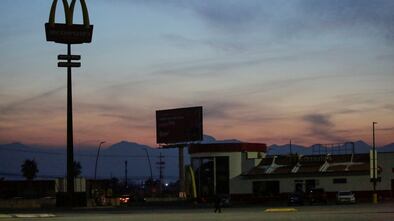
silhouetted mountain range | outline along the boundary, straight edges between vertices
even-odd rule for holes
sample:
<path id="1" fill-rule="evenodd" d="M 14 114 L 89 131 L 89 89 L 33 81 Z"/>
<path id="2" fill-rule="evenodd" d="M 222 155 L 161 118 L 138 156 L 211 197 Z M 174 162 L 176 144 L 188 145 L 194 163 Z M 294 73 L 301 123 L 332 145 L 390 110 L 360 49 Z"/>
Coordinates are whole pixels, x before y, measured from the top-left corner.
<path id="1" fill-rule="evenodd" d="M 125 175 L 125 161 L 128 160 L 128 179 L 137 181 L 146 179 L 150 177 L 148 154 L 150 159 L 152 168 L 153 178 L 157 179 L 159 176 L 158 164 L 160 152 L 164 157 L 165 165 L 164 176 L 166 180 L 173 181 L 177 179 L 178 175 L 178 149 L 160 149 L 141 144 L 126 141 L 122 141 L 107 147 L 101 149 L 97 171 L 97 179 L 115 177 L 123 179 Z M 12 143 L 0 145 L 0 176 L 9 179 L 19 179 L 23 178 L 20 171 L 21 165 L 25 159 L 35 159 L 39 168 L 38 178 L 53 178 L 66 176 L 66 148 L 55 148 L 53 149 L 30 146 L 20 143 Z M 94 169 L 97 152 L 97 148 L 89 148 L 81 149 L 75 148 L 75 160 L 81 162 L 82 168 L 82 176 L 90 178 L 94 178 Z M 332 153 L 350 153 L 352 147 L 350 144 L 339 152 L 334 147 L 326 149 L 317 145 L 306 147 L 300 145 L 292 144 L 292 153 L 296 153 L 304 155 Z M 283 145 L 272 145 L 268 147 L 268 154 L 273 155 L 290 154 L 290 144 Z M 204 139 L 201 143 L 232 143 L 241 141 L 233 139 L 227 140 L 216 140 L 213 136 L 204 135 Z M 371 146 L 362 141 L 356 141 L 354 146 L 356 153 L 367 153 Z M 380 152 L 394 152 L 394 143 L 390 144 L 376 149 Z M 185 152 L 185 163 L 189 164 L 190 158 L 186 149 Z"/>

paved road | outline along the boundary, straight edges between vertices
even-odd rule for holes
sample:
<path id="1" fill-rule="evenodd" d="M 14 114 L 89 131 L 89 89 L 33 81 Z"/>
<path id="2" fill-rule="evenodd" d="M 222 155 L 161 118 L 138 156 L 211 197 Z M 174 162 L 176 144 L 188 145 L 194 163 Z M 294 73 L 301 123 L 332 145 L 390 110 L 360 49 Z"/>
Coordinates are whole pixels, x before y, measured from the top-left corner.
<path id="1" fill-rule="evenodd" d="M 94 210 L 76 209 L 72 211 L 65 211 L 51 212 L 57 216 L 53 218 L 45 218 L 45 221 L 71 221 L 75 220 L 98 221 L 115 221 L 119 220 L 124 221 L 128 220 L 143 221 L 190 221 L 229 220 L 240 221 L 238 220 L 255 221 L 259 220 L 268 221 L 272 220 L 317 221 L 364 221 L 387 220 L 394 220 L 394 203 L 387 203 L 378 205 L 368 204 L 346 205 L 313 206 L 295 207 L 298 211 L 296 212 L 265 212 L 266 207 L 234 208 L 224 208 L 222 214 L 215 214 L 212 209 L 116 209 Z M 0 218 L 0 221 L 16 220 L 14 218 Z M 18 221 L 31 220 L 33 218 L 17 218 Z"/>

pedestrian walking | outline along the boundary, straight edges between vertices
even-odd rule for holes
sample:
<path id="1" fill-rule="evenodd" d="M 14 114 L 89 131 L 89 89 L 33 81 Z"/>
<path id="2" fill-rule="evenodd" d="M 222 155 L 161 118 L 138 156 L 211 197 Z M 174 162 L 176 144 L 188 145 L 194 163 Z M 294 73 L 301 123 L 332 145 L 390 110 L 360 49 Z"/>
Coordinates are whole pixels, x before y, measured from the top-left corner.
<path id="1" fill-rule="evenodd" d="M 214 209 L 215 214 L 216 212 L 221 213 L 221 205 L 222 207 L 221 197 L 218 195 L 216 195 L 214 201 L 215 211 Z"/>

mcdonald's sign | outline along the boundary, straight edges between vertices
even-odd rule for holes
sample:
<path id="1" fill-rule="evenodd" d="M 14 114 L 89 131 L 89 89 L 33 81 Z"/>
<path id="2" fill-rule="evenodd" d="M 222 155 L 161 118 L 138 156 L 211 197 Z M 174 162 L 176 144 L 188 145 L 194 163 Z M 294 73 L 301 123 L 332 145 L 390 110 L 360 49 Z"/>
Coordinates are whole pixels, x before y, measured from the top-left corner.
<path id="1" fill-rule="evenodd" d="M 92 39 L 93 29 L 93 25 L 90 25 L 88 10 L 86 4 L 85 0 L 80 0 L 83 16 L 83 24 L 73 24 L 73 18 L 75 5 L 77 0 L 72 0 L 70 6 L 67 0 L 62 0 L 64 8 L 65 16 L 65 23 L 55 23 L 56 8 L 58 0 L 53 0 L 50 12 L 49 19 L 48 23 L 45 23 L 46 37 L 46 41 L 52 41 L 57 43 L 70 44 L 75 44 L 90 43 Z"/>

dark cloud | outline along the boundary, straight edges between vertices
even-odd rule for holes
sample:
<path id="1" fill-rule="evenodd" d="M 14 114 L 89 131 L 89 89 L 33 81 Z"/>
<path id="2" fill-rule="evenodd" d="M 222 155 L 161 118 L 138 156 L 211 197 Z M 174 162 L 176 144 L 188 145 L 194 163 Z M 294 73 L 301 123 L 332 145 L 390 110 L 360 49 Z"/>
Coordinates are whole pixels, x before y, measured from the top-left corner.
<path id="1" fill-rule="evenodd" d="M 51 96 L 64 89 L 66 87 L 64 86 L 60 86 L 62 87 L 58 87 L 39 94 L 35 95 L 16 101 L 12 103 L 7 104 L 1 107 L 0 108 L 0 113 L 3 114 L 4 114 L 15 111 L 17 109 L 22 108 L 29 103 L 34 101 L 50 97 Z"/>
<path id="2" fill-rule="evenodd" d="M 324 141 L 325 142 L 343 142 L 345 139 L 337 134 L 335 130 L 334 131 L 335 125 L 331 120 L 331 116 L 327 114 L 317 114 L 313 113 L 315 114 L 311 114 L 305 115 L 301 118 L 309 124 L 309 130 L 310 130 L 307 136 L 312 136 L 316 138 L 318 138 Z"/>
<path id="3" fill-rule="evenodd" d="M 199 47 L 204 46 L 212 48 L 219 51 L 228 52 L 242 52 L 248 50 L 250 46 L 242 42 L 234 40 L 230 41 L 222 39 L 202 39 L 194 38 L 196 39 L 189 38 L 176 34 L 169 34 L 165 35 L 162 35 L 163 39 L 180 48 L 185 49 L 190 49 L 194 47 Z"/>
<path id="4" fill-rule="evenodd" d="M 217 28 L 227 30 L 231 29 L 231 30 L 235 35 L 237 31 L 243 30 L 249 28 L 251 24 L 257 17 L 262 16 L 263 13 L 261 9 L 264 6 L 262 1 L 251 0 L 247 1 L 229 0 L 223 0 L 211 1 L 207 0 L 205 1 L 193 1 L 190 5 L 192 9 L 206 21 L 211 25 Z"/>
<path id="5" fill-rule="evenodd" d="M 207 119 L 208 121 L 212 121 L 231 122 L 227 125 L 240 125 L 257 124 L 271 122 L 271 121 L 289 119 L 290 117 L 274 111 L 267 107 L 267 109 L 263 111 L 259 109 L 250 110 L 250 104 L 245 103 L 241 102 L 229 101 L 215 101 L 215 99 L 210 100 L 206 100 L 202 102 L 204 109 L 204 119 Z"/>
<path id="6" fill-rule="evenodd" d="M 392 30 L 394 22 L 394 1 L 390 0 L 332 0 L 328 1 L 324 0 L 301 0 L 299 5 L 300 7 L 300 11 L 306 13 L 310 16 L 316 19 L 317 22 L 325 24 L 329 26 L 336 25 L 334 26 L 353 25 L 361 24 L 376 25 L 384 27 L 388 27 Z"/>
<path id="7" fill-rule="evenodd" d="M 289 61 L 296 61 L 302 58 L 298 53 L 293 55 L 288 55 L 265 57 L 261 58 L 261 57 L 242 59 L 219 60 L 211 59 L 207 60 L 195 61 L 187 63 L 181 63 L 167 64 L 157 67 L 157 71 L 152 72 L 153 75 L 172 75 L 178 77 L 199 77 L 203 76 L 208 77 L 212 77 L 220 75 L 228 75 L 227 71 L 231 71 L 241 69 L 247 67 L 256 66 L 261 65 L 265 63 L 285 63 Z"/>
<path id="8" fill-rule="evenodd" d="M 102 114 L 101 116 L 105 117 L 116 118 L 122 120 L 129 121 L 133 121 L 140 120 L 141 118 L 134 116 L 130 115 L 114 114 Z"/>
<path id="9" fill-rule="evenodd" d="M 390 0 L 326 0 L 299 0 L 297 1 L 292 1 L 293 5 L 290 8 L 288 15 L 282 15 L 283 19 L 276 23 L 273 30 L 275 35 L 280 38 L 287 38 L 301 35 L 304 36 L 315 36 L 324 35 L 328 33 L 338 32 L 345 33 L 356 38 L 361 37 L 384 39 L 390 42 L 394 39 L 394 1 Z"/>
<path id="10" fill-rule="evenodd" d="M 375 58 L 379 61 L 393 61 L 394 59 L 394 54 L 384 54 L 383 55 L 379 55 Z"/>
<path id="11" fill-rule="evenodd" d="M 223 102 L 218 101 L 220 102 L 204 102 L 204 118 L 213 119 L 227 119 L 232 117 L 231 111 L 232 112 L 241 108 L 246 107 L 246 106 L 240 103 L 236 102 Z"/>
<path id="12" fill-rule="evenodd" d="M 384 108 L 390 111 L 394 111 L 394 104 L 388 104 L 383 107 Z"/>
<path id="13" fill-rule="evenodd" d="M 241 30 L 251 26 L 249 24 L 262 14 L 262 8 L 266 5 L 264 1 L 254 0 L 243 1 L 235 0 L 164 0 L 166 1 L 158 0 L 135 0 L 129 2 L 146 5 L 159 7 L 163 10 L 168 10 L 168 7 L 187 9 L 192 11 L 209 25 L 222 30 L 228 30 L 231 28 L 232 31 Z"/>
<path id="14" fill-rule="evenodd" d="M 307 122 L 313 124 L 311 125 L 316 125 L 320 127 L 322 126 L 325 127 L 332 127 L 333 125 L 333 123 L 329 120 L 330 116 L 329 115 L 317 114 L 308 114 L 310 115 L 306 115 L 302 118 Z"/>
<path id="15" fill-rule="evenodd" d="M 259 94 L 269 92 L 276 90 L 282 90 L 288 87 L 306 83 L 311 83 L 314 81 L 320 81 L 325 79 L 336 78 L 347 77 L 344 75 L 322 75 L 318 76 L 313 76 L 293 78 L 281 79 L 272 81 L 258 82 L 253 84 L 247 85 L 247 87 L 243 86 L 238 88 L 232 88 L 227 91 L 223 92 L 228 95 L 227 96 L 231 97 L 250 96 L 248 95 Z"/>
<path id="16" fill-rule="evenodd" d="M 254 30 L 266 30 L 268 34 L 272 34 L 279 38 L 287 38 L 295 36 L 302 33 L 315 36 L 320 34 L 339 30 L 357 35 L 361 32 L 369 36 L 376 35 L 387 39 L 394 40 L 394 1 L 390 0 L 298 0 L 291 1 L 283 0 L 264 0 L 266 1 L 252 0 L 245 1 L 237 0 L 217 0 L 213 1 L 209 0 L 169 0 L 165 1 L 159 0 L 138 0 L 133 3 L 155 5 L 165 10 L 163 6 L 169 6 L 177 8 L 188 9 L 194 12 L 209 26 L 235 35 L 240 35 L 249 33 Z"/>
<path id="17" fill-rule="evenodd" d="M 394 131 L 394 127 L 389 127 L 385 128 L 378 128 L 375 130 L 382 131 Z"/>

